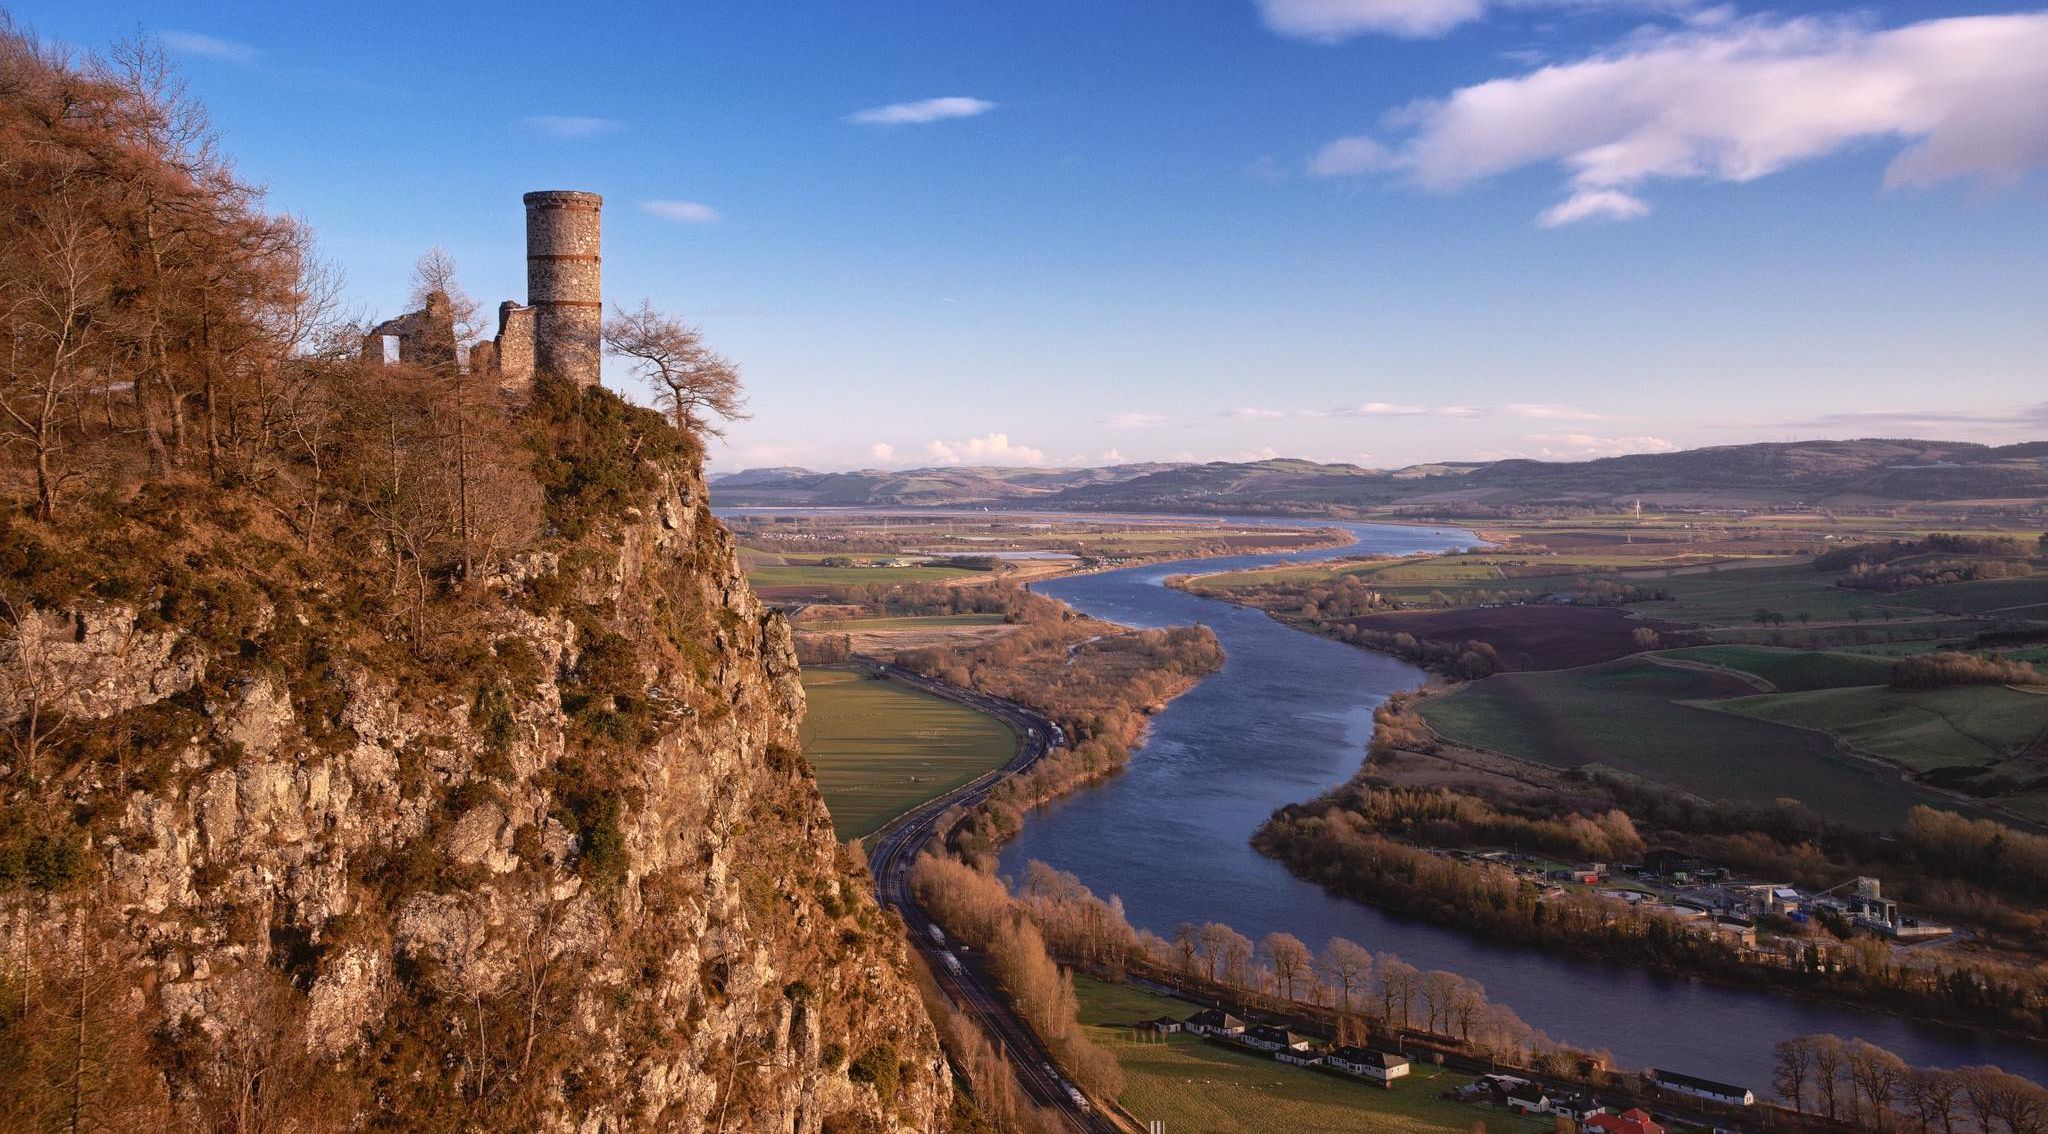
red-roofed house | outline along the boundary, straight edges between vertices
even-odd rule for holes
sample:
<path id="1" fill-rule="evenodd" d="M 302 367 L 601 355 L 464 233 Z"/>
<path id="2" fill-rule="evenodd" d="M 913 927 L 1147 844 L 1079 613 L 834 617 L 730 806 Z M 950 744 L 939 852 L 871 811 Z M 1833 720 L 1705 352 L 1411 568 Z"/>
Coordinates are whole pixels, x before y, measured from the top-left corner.
<path id="1" fill-rule="evenodd" d="M 1632 1108 L 1617 1114 L 1601 1113 L 1588 1116 L 1581 1125 L 1584 1130 L 1596 1134 L 1664 1134 L 1664 1127 L 1652 1119 L 1649 1114 L 1638 1108 Z"/>

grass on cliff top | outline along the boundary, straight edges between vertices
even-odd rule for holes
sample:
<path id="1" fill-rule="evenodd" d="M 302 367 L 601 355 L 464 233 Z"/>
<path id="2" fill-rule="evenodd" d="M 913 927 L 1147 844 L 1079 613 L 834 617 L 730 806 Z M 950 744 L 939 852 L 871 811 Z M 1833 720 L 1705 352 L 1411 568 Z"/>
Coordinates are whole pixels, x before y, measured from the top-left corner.
<path id="1" fill-rule="evenodd" d="M 851 669 L 809 668 L 801 673 L 809 708 L 801 730 L 802 745 L 833 817 L 836 836 L 843 840 L 866 835 L 905 810 L 971 780 L 1006 761 L 1016 750 L 1016 736 L 1006 723 L 959 704 L 926 694 L 898 681 L 872 679 Z"/>
<path id="2" fill-rule="evenodd" d="M 1365 1130 L 1410 1134 L 1465 1134 L 1482 1128 L 1489 1134 L 1550 1131 L 1552 1122 L 1515 1118 L 1501 1110 L 1442 1099 L 1439 1094 L 1472 1081 L 1470 1076 L 1419 1064 L 1390 1091 L 1372 1084 L 1281 1063 L 1264 1054 L 1242 1051 L 1187 1034 L 1153 1037 L 1095 1023 L 1089 1026 L 1091 1037 L 1115 1053 L 1127 1081 L 1120 1103 L 1141 1121 L 1163 1120 L 1172 1134 L 1345 1134 Z M 1126 985 L 1112 985 L 1077 977 L 1075 983 L 1084 1021 L 1122 1021 L 1168 1014 L 1182 1018 L 1196 1010 L 1191 1005 Z"/>

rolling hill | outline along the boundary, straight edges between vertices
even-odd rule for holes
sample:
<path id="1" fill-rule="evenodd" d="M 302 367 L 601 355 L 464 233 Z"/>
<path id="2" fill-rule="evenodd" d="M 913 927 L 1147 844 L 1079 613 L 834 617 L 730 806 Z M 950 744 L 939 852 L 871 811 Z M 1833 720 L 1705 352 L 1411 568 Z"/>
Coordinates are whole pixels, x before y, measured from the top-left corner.
<path id="1" fill-rule="evenodd" d="M 1241 463 L 1151 463 L 1075 469 L 955 467 L 822 473 L 797 468 L 751 469 L 714 479 L 713 492 L 721 505 L 902 506 L 986 505 L 1128 511 L 1233 511 L 1312 514 L 1393 505 L 1448 509 L 1550 504 L 1592 506 L 1634 500 L 1673 506 L 1723 506 L 2048 499 L 2048 441 L 1996 447 L 1960 442 L 1876 439 L 1745 444 L 1574 462 L 1511 461 L 1434 463 L 1390 470 L 1288 459 Z"/>

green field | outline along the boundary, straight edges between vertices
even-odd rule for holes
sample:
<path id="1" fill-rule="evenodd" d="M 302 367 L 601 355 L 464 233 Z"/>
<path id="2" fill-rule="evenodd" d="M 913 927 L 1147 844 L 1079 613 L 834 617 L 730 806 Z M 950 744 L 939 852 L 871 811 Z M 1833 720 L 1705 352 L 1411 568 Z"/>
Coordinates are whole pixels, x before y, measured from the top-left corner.
<path id="1" fill-rule="evenodd" d="M 1827 735 L 1683 703 L 1748 695 L 1753 690 L 1735 678 L 1630 659 L 1581 670 L 1496 675 L 1421 705 L 1427 721 L 1450 740 L 1565 768 L 1595 764 L 1631 773 L 1715 800 L 1766 805 L 1781 797 L 1795 797 L 1820 814 L 1844 823 L 1875 829 L 1897 828 L 1913 805 L 1931 801 L 1926 794 L 1839 751 Z"/>
<path id="2" fill-rule="evenodd" d="M 1863 655 L 1783 649 L 1762 646 L 1720 645 L 1667 651 L 1660 656 L 1708 664 L 1750 673 L 1767 680 L 1781 692 L 1788 692 L 1883 684 L 1889 680 L 1890 661 Z"/>
<path id="3" fill-rule="evenodd" d="M 1803 612 L 1816 621 L 1851 620 L 1859 610 L 1866 625 L 1881 626 L 1884 618 L 1920 617 L 1916 598 L 1883 595 L 1833 586 L 1837 575 L 1817 572 L 1803 562 L 1784 566 L 1754 567 L 1657 579 L 1654 584 L 1671 592 L 1672 600 L 1637 604 L 1634 609 L 1647 617 L 1712 626 L 1756 625 L 1753 614 L 1760 609 L 1782 613 L 1788 621 L 1778 628 L 1791 632 L 1799 629 L 1798 615 Z"/>
<path id="4" fill-rule="evenodd" d="M 801 674 L 809 706 L 801 731 L 802 749 L 814 770 L 841 840 L 865 835 L 908 808 L 947 791 L 1006 761 L 1016 751 L 1016 737 L 1007 723 L 894 681 L 871 679 L 853 670 L 810 668 Z"/>
<path id="5" fill-rule="evenodd" d="M 1732 713 L 1829 732 L 1862 750 L 1919 771 L 1965 765 L 1993 767 L 2048 735 L 2048 697 L 1995 686 L 1966 687 L 1911 693 L 1876 686 L 1747 697 L 1721 703 L 1718 707 Z"/>
<path id="6" fill-rule="evenodd" d="M 2039 609 L 2048 604 L 2048 574 L 2033 577 L 1952 584 L 1916 589 L 1905 593 L 1911 603 L 1931 609 L 1967 613 L 1979 613 L 1996 610 L 2009 611 L 2016 617 L 2048 620 L 2048 609 Z"/>
<path id="7" fill-rule="evenodd" d="M 1390 1091 L 1371 1084 L 1277 1062 L 1269 1056 L 1238 1050 L 1188 1035 L 1140 1036 L 1121 1028 L 1093 1026 L 1092 1037 L 1115 1053 L 1127 1079 L 1121 1103 L 1142 1122 L 1162 1119 L 1172 1134 L 1341 1134 L 1367 1130 L 1409 1134 L 1502 1134 L 1553 1130 L 1551 1121 L 1515 1118 L 1502 1111 L 1438 1098 L 1443 1091 L 1472 1081 L 1470 1076 L 1419 1064 Z M 1077 978 L 1076 987 L 1086 1023 L 1132 1021 L 1167 1014 L 1185 1018 L 1196 1007 L 1131 988 Z"/>
<path id="8" fill-rule="evenodd" d="M 927 566 L 877 567 L 827 567 L 814 566 L 764 566 L 747 569 L 749 584 L 757 587 L 816 586 L 835 586 L 940 581 L 978 574 L 962 568 Z"/>

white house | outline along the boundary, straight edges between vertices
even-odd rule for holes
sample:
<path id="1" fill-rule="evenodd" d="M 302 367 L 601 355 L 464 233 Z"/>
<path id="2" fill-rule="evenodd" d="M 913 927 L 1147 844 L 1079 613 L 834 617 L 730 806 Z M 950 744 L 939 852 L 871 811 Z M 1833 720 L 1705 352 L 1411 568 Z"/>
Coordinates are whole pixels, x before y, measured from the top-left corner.
<path id="1" fill-rule="evenodd" d="M 1305 1051 L 1311 1046 L 1308 1038 L 1281 1028 L 1264 1025 L 1256 1025 L 1243 1030 L 1240 1040 L 1248 1046 L 1269 1051 Z"/>
<path id="2" fill-rule="evenodd" d="M 1229 1037 L 1235 1037 L 1244 1034 L 1245 1025 L 1243 1020 L 1219 1009 L 1212 1008 L 1192 1015 L 1185 1020 L 1185 1031 L 1196 1034 Z"/>
<path id="3" fill-rule="evenodd" d="M 1747 1107 L 1755 1104 L 1755 1095 L 1747 1088 L 1660 1069 L 1653 1069 L 1647 1077 L 1659 1088 L 1676 1093 L 1727 1105 Z"/>
<path id="4" fill-rule="evenodd" d="M 1341 1046 L 1327 1053 L 1322 1062 L 1331 1068 L 1384 1083 L 1409 1074 L 1411 1069 L 1408 1060 L 1400 1056 L 1372 1049 L 1352 1046 Z"/>

